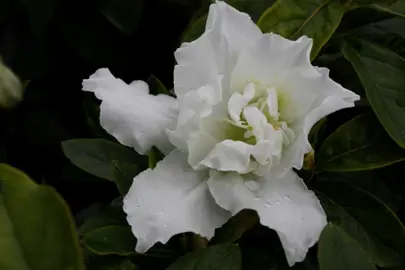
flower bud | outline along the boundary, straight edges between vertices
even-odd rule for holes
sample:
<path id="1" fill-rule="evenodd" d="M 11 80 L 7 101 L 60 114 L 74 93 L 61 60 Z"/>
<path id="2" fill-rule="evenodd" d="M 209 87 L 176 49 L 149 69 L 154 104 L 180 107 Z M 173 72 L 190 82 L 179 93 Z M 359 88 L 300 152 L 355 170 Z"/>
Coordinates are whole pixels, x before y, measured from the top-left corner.
<path id="1" fill-rule="evenodd" d="M 17 76 L 6 66 L 0 58 L 0 107 L 2 108 L 9 109 L 15 106 L 22 100 L 23 96 L 23 88 L 21 82 Z"/>

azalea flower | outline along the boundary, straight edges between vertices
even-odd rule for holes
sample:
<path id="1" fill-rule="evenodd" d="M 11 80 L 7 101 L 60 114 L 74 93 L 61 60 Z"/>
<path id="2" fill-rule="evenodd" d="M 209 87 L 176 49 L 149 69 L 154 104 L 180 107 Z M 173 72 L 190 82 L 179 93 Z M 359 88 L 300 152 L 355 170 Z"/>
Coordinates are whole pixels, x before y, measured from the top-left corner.
<path id="1" fill-rule="evenodd" d="M 134 148 L 138 153 L 147 154 L 154 145 L 167 156 L 153 169 L 148 169 L 136 176 L 130 189 L 124 200 L 124 210 L 137 240 L 136 251 L 145 252 L 157 242 L 165 243 L 175 234 L 192 231 L 210 239 L 214 234 L 214 230 L 224 224 L 232 216 L 244 209 L 256 210 L 262 224 L 276 231 L 281 241 L 290 265 L 303 260 L 309 248 L 316 243 L 323 228 L 327 224 L 325 213 L 313 192 L 308 190 L 303 181 L 292 169 L 302 169 L 304 155 L 312 150 L 307 138 L 311 127 L 324 116 L 344 108 L 353 107 L 358 96 L 330 79 L 327 69 L 312 66 L 310 60 L 312 40 L 304 36 L 295 41 L 289 40 L 275 34 L 263 34 L 246 13 L 240 12 L 220 0 L 210 6 L 205 32 L 201 37 L 190 43 L 185 43 L 175 52 L 174 89 L 177 98 L 165 95 L 150 95 L 147 83 L 138 80 L 128 84 L 116 78 L 106 69 L 100 69 L 83 83 L 83 90 L 93 92 L 101 101 L 100 124 L 121 143 Z"/>

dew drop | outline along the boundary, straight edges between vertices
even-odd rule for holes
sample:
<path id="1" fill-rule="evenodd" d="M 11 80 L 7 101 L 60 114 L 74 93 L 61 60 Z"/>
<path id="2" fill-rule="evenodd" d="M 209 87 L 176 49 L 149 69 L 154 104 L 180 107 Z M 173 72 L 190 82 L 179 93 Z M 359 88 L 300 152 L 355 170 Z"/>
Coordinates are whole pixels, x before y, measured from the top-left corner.
<path id="1" fill-rule="evenodd" d="M 277 205 L 281 205 L 281 203 L 278 199 L 276 202 Z"/>
<path id="2" fill-rule="evenodd" d="M 290 197 L 286 195 L 282 197 L 284 198 L 284 199 L 289 202 L 292 202 L 291 197 Z"/>
<path id="3" fill-rule="evenodd" d="M 269 208 L 273 205 L 269 202 L 268 202 L 264 204 L 266 205 L 264 206 L 267 208 Z"/>
<path id="4" fill-rule="evenodd" d="M 256 181 L 252 180 L 249 180 L 245 181 L 245 184 L 250 190 L 255 191 L 259 190 L 260 188 L 260 186 Z"/>
<path id="5" fill-rule="evenodd" d="M 160 215 L 164 215 L 164 211 L 160 211 L 159 213 Z"/>
<path id="6" fill-rule="evenodd" d="M 164 224 L 163 227 L 166 228 L 167 228 L 167 224 Z"/>

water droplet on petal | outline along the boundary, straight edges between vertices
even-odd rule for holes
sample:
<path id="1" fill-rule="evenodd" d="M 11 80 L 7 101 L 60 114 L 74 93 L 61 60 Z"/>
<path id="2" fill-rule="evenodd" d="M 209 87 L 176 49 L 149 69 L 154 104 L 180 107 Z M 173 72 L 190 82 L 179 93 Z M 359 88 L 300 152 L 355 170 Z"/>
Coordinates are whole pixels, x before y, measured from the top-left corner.
<path id="1" fill-rule="evenodd" d="M 159 214 L 162 215 L 164 214 L 164 211 L 160 211 Z"/>
<path id="2" fill-rule="evenodd" d="M 282 197 L 287 201 L 290 202 L 292 201 L 291 198 L 291 197 L 285 195 L 285 196 Z"/>
<path id="3" fill-rule="evenodd" d="M 267 208 L 269 208 L 273 205 L 269 202 L 268 202 L 264 204 L 266 205 L 264 206 Z"/>
<path id="4" fill-rule="evenodd" d="M 281 205 L 281 203 L 278 199 L 276 202 L 277 205 Z"/>
<path id="5" fill-rule="evenodd" d="M 254 197 L 255 202 L 256 201 L 259 201 L 260 199 L 260 198 L 256 196 L 257 197 Z"/>
<path id="6" fill-rule="evenodd" d="M 260 188 L 260 186 L 256 181 L 252 180 L 249 180 L 245 181 L 245 184 L 250 190 L 255 191 L 259 190 Z"/>
<path id="7" fill-rule="evenodd" d="M 167 224 L 164 224 L 163 227 L 166 228 L 167 228 Z"/>

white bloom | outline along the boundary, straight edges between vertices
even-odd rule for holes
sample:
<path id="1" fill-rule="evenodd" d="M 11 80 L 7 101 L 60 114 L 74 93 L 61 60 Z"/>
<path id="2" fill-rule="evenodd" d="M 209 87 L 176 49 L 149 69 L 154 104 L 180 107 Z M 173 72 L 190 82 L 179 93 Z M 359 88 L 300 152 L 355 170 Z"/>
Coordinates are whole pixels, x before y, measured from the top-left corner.
<path id="1" fill-rule="evenodd" d="M 116 78 L 106 69 L 99 70 L 82 84 L 84 90 L 93 92 L 102 100 L 100 121 L 102 126 L 120 142 L 144 154 L 154 145 L 168 155 L 153 170 L 149 169 L 136 176 L 133 184 L 124 201 L 124 207 L 130 225 L 138 240 L 136 250 L 143 253 L 158 241 L 165 242 L 174 234 L 191 231 L 211 239 L 215 229 L 223 224 L 233 215 L 245 208 L 257 210 L 262 224 L 278 232 L 290 265 L 303 260 L 309 248 L 316 243 L 327 220 L 318 200 L 291 168 L 301 169 L 304 155 L 312 150 L 307 138 L 311 127 L 324 116 L 341 109 L 354 106 L 358 96 L 330 79 L 327 69 L 312 66 L 309 57 L 313 41 L 305 36 L 294 42 L 273 34 L 263 34 L 246 13 L 241 13 L 223 2 L 218 1 L 210 7 L 205 33 L 196 41 L 183 44 L 175 53 L 178 64 L 174 72 L 174 82 L 177 99 L 163 95 L 155 96 L 149 95 L 147 85 L 139 80 L 128 85 Z"/>

